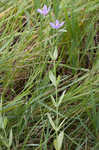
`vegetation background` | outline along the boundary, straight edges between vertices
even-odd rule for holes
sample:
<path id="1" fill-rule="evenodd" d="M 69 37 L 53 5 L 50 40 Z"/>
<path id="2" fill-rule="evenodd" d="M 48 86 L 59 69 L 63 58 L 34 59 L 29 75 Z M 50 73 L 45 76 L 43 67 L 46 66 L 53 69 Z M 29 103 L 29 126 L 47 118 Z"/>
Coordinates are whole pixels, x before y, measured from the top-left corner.
<path id="1" fill-rule="evenodd" d="M 57 88 L 57 97 L 59 98 L 64 91 L 66 91 L 65 93 L 58 112 L 59 121 L 63 122 L 59 131 L 64 131 L 64 137 L 62 143 L 62 150 L 99 150 L 99 0 L 52 0 L 0 0 L 0 150 L 53 150 L 54 146 L 53 142 L 56 137 L 55 132 L 46 113 L 49 113 L 55 123 L 57 112 L 51 100 L 51 95 L 55 96 L 55 92 L 56 90 L 49 78 L 49 73 L 51 70 L 54 74 L 54 66 L 56 70 L 56 75 L 55 77 L 60 79 L 60 82 Z M 51 28 L 49 24 L 51 22 L 55 22 L 56 19 L 65 22 L 63 27 L 57 31 Z M 36 12 L 38 8 L 42 8 L 45 4 L 51 8 L 46 18 Z M 59 55 L 55 61 L 52 60 L 49 53 L 53 53 L 56 47 Z"/>

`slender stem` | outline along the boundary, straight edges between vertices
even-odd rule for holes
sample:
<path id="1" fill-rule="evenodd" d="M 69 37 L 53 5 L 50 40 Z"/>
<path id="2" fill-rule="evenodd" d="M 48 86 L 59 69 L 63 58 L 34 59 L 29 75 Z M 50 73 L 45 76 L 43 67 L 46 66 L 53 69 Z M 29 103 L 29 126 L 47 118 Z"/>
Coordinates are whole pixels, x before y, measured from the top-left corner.
<path id="1" fill-rule="evenodd" d="M 3 131 L 4 129 L 4 133 L 7 140 L 7 135 L 4 127 Z"/>
<path id="2" fill-rule="evenodd" d="M 54 60 L 54 69 L 55 79 L 56 77 L 56 65 Z"/>
<path id="3" fill-rule="evenodd" d="M 56 121 L 56 125 L 58 129 L 59 118 L 58 117 L 58 105 L 56 107 L 56 114 L 57 112 Z M 57 83 L 55 89 L 56 91 L 56 103 L 58 104 L 58 96 Z M 56 78 L 57 78 L 56 75 L 56 65 L 54 60 L 54 73 Z M 56 130 L 56 136 L 57 138 L 58 133 Z M 57 82 L 57 80 L 55 81 Z"/>
<path id="4" fill-rule="evenodd" d="M 8 150 L 10 150 L 10 147 L 8 147 Z"/>

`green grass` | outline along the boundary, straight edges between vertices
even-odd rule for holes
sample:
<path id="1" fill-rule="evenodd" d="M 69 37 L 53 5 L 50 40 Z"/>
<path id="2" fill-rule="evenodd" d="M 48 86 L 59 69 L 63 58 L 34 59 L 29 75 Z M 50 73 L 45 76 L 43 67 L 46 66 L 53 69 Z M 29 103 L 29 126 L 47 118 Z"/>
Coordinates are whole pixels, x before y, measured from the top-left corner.
<path id="1" fill-rule="evenodd" d="M 22 0 L 24 1 L 16 0 L 1 0 L 0 3 L 0 150 L 50 150 L 54 150 L 54 146 L 53 142 L 61 131 L 64 131 L 64 137 L 61 150 L 99 150 L 99 74 L 99 4 L 98 0 L 55 0 L 51 1 L 41 0 Z M 66 22 L 62 28 L 68 32 L 61 32 L 53 30 L 48 23 L 56 21 L 55 19 Z M 64 121 L 60 129 L 59 133 L 55 134 L 54 130 L 50 123 L 47 113 L 51 115 L 53 121 L 57 123 L 57 116 L 60 122 Z M 63 100 L 57 111 L 51 100 L 51 95 L 58 100 L 65 89 L 66 91 Z M 42 8 L 44 4 L 51 7 L 49 14 L 45 18 L 36 12 L 38 8 Z M 49 78 L 49 72 L 52 71 L 55 76 L 60 79 L 60 81 L 57 88 L 52 84 Z M 56 61 L 52 60 L 49 53 L 53 53 L 56 47 L 58 50 L 58 57 Z M 11 146 L 9 146 L 9 142 L 11 142 Z"/>

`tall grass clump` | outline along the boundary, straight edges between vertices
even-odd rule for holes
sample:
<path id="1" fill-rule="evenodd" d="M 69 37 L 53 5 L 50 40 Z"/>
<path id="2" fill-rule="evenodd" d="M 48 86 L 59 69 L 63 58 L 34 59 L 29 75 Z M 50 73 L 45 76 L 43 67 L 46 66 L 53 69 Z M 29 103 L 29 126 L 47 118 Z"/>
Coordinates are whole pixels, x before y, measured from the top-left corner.
<path id="1" fill-rule="evenodd" d="M 1 0 L 0 3 L 0 150 L 43 150 L 99 150 L 99 73 L 99 4 L 98 0 L 60 0 L 62 1 L 56 0 L 51 1 L 43 0 L 25 0 L 21 1 L 17 0 Z"/>

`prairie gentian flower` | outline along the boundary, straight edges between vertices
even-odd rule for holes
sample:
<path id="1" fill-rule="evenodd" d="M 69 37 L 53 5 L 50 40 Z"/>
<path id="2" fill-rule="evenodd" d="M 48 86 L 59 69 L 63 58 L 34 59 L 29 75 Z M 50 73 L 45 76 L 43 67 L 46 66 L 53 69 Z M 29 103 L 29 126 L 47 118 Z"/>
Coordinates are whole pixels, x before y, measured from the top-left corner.
<path id="1" fill-rule="evenodd" d="M 60 21 L 56 20 L 55 24 L 51 22 L 50 23 L 50 24 L 53 29 L 57 29 L 61 27 L 62 25 L 63 27 L 64 22 L 60 23 L 58 22 Z"/>
<path id="2" fill-rule="evenodd" d="M 46 5 L 44 5 L 43 9 L 37 9 L 37 13 L 38 11 L 39 13 L 44 15 L 45 17 L 47 15 L 50 10 L 50 6 L 48 9 Z"/>

